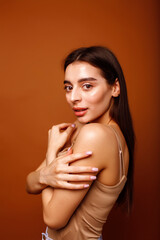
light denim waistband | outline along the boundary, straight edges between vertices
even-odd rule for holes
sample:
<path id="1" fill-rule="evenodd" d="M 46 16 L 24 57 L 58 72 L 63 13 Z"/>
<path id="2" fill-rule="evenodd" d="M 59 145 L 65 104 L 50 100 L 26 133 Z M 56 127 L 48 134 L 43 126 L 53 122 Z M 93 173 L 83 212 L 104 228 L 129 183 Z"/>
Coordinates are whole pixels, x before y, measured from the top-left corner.
<path id="1" fill-rule="evenodd" d="M 44 233 L 42 233 L 42 240 L 55 240 L 50 238 L 48 236 L 48 227 L 46 227 L 46 232 Z M 104 240 L 102 238 L 102 234 L 98 239 L 99 240 Z"/>
<path id="2" fill-rule="evenodd" d="M 42 240 L 54 240 L 50 238 L 48 236 L 48 227 L 46 227 L 46 232 L 44 233 L 42 233 Z"/>
<path id="3" fill-rule="evenodd" d="M 99 240 L 103 240 L 102 235 L 97 239 Z"/>

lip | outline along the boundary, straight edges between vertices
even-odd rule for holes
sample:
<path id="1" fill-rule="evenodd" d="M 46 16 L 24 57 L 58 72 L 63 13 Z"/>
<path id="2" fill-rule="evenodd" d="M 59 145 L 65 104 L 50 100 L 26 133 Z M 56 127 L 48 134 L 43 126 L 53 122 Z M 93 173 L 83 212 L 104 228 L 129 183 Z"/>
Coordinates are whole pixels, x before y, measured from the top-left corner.
<path id="1" fill-rule="evenodd" d="M 88 108 L 77 107 L 73 107 L 73 110 L 75 114 L 77 117 L 81 117 L 85 115 L 88 109 Z"/>

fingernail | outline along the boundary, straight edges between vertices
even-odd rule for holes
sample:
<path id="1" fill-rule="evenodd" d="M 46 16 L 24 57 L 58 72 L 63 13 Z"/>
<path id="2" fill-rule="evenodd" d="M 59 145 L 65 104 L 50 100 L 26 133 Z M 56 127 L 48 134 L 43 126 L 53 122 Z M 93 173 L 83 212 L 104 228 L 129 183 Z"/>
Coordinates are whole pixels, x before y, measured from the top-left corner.
<path id="1" fill-rule="evenodd" d="M 89 187 L 89 184 L 85 184 L 84 187 L 85 188 Z"/>
<path id="2" fill-rule="evenodd" d="M 91 176 L 90 179 L 95 180 L 96 178 L 96 176 Z"/>
<path id="3" fill-rule="evenodd" d="M 98 169 L 99 168 L 92 168 L 92 171 L 96 171 L 97 173 Z"/>
<path id="4" fill-rule="evenodd" d="M 86 153 L 87 155 L 91 155 L 92 153 L 92 151 L 87 151 Z"/>
<path id="5" fill-rule="evenodd" d="M 77 125 L 73 124 L 70 126 L 74 128 L 74 127 Z"/>
<path id="6" fill-rule="evenodd" d="M 70 151 L 72 147 L 69 147 L 67 151 Z"/>

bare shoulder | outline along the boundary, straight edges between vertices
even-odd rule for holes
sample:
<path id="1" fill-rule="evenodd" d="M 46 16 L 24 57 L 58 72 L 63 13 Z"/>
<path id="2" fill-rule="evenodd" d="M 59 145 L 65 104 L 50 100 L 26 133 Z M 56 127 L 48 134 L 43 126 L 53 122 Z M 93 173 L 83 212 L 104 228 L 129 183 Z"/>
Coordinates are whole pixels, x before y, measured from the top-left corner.
<path id="1" fill-rule="evenodd" d="M 92 151 L 93 155 L 87 159 L 78 161 L 79 162 L 74 164 L 79 165 L 85 165 L 97 167 L 99 168 L 98 180 L 102 183 L 108 185 L 114 185 L 119 182 L 120 176 L 120 167 L 119 150 L 117 138 L 112 128 L 108 126 L 98 123 L 91 123 L 83 126 L 80 131 L 75 143 L 74 150 L 75 152 L 88 151 Z M 118 125 L 114 124 L 112 127 L 114 128 L 118 135 L 122 146 L 123 156 L 124 156 L 125 172 L 127 176 L 129 161 L 129 157 L 128 148 L 123 135 Z"/>
<path id="2" fill-rule="evenodd" d="M 77 137 L 74 147 L 74 152 L 88 151 L 92 151 L 93 153 L 92 157 L 91 158 L 84 160 L 87 161 L 91 160 L 95 167 L 96 166 L 101 170 L 107 167 L 108 164 L 111 158 L 112 160 L 115 154 L 117 154 L 115 150 L 115 149 L 119 150 L 117 148 L 117 144 L 113 131 L 108 127 L 102 124 L 98 123 L 91 123 L 83 126 L 80 131 L 78 136 Z M 83 160 L 82 159 L 81 164 L 83 164 Z M 90 164 L 92 163 L 87 163 Z"/>
<path id="3" fill-rule="evenodd" d="M 107 126 L 99 123 L 91 123 L 83 126 L 77 138 L 77 142 L 86 142 L 84 143 L 88 145 L 89 143 L 90 142 L 95 145 L 99 145 L 106 146 L 106 145 L 110 148 L 115 143 L 116 143 L 115 139 L 115 135 L 111 129 Z"/>

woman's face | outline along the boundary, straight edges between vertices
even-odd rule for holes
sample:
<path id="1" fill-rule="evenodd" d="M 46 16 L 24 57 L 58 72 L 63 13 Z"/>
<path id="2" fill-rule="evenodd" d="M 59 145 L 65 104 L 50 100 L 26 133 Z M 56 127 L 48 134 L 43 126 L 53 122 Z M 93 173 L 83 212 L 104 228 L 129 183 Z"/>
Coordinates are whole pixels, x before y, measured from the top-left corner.
<path id="1" fill-rule="evenodd" d="M 99 69 L 85 62 L 78 61 L 68 65 L 65 72 L 65 79 L 64 83 L 66 92 L 66 97 L 67 101 L 73 110 L 75 115 L 80 123 L 85 123 L 92 122 L 97 120 L 105 114 L 109 116 L 108 111 L 110 107 L 111 103 L 112 95 L 112 86 L 109 85 L 106 80 L 102 75 Z"/>

